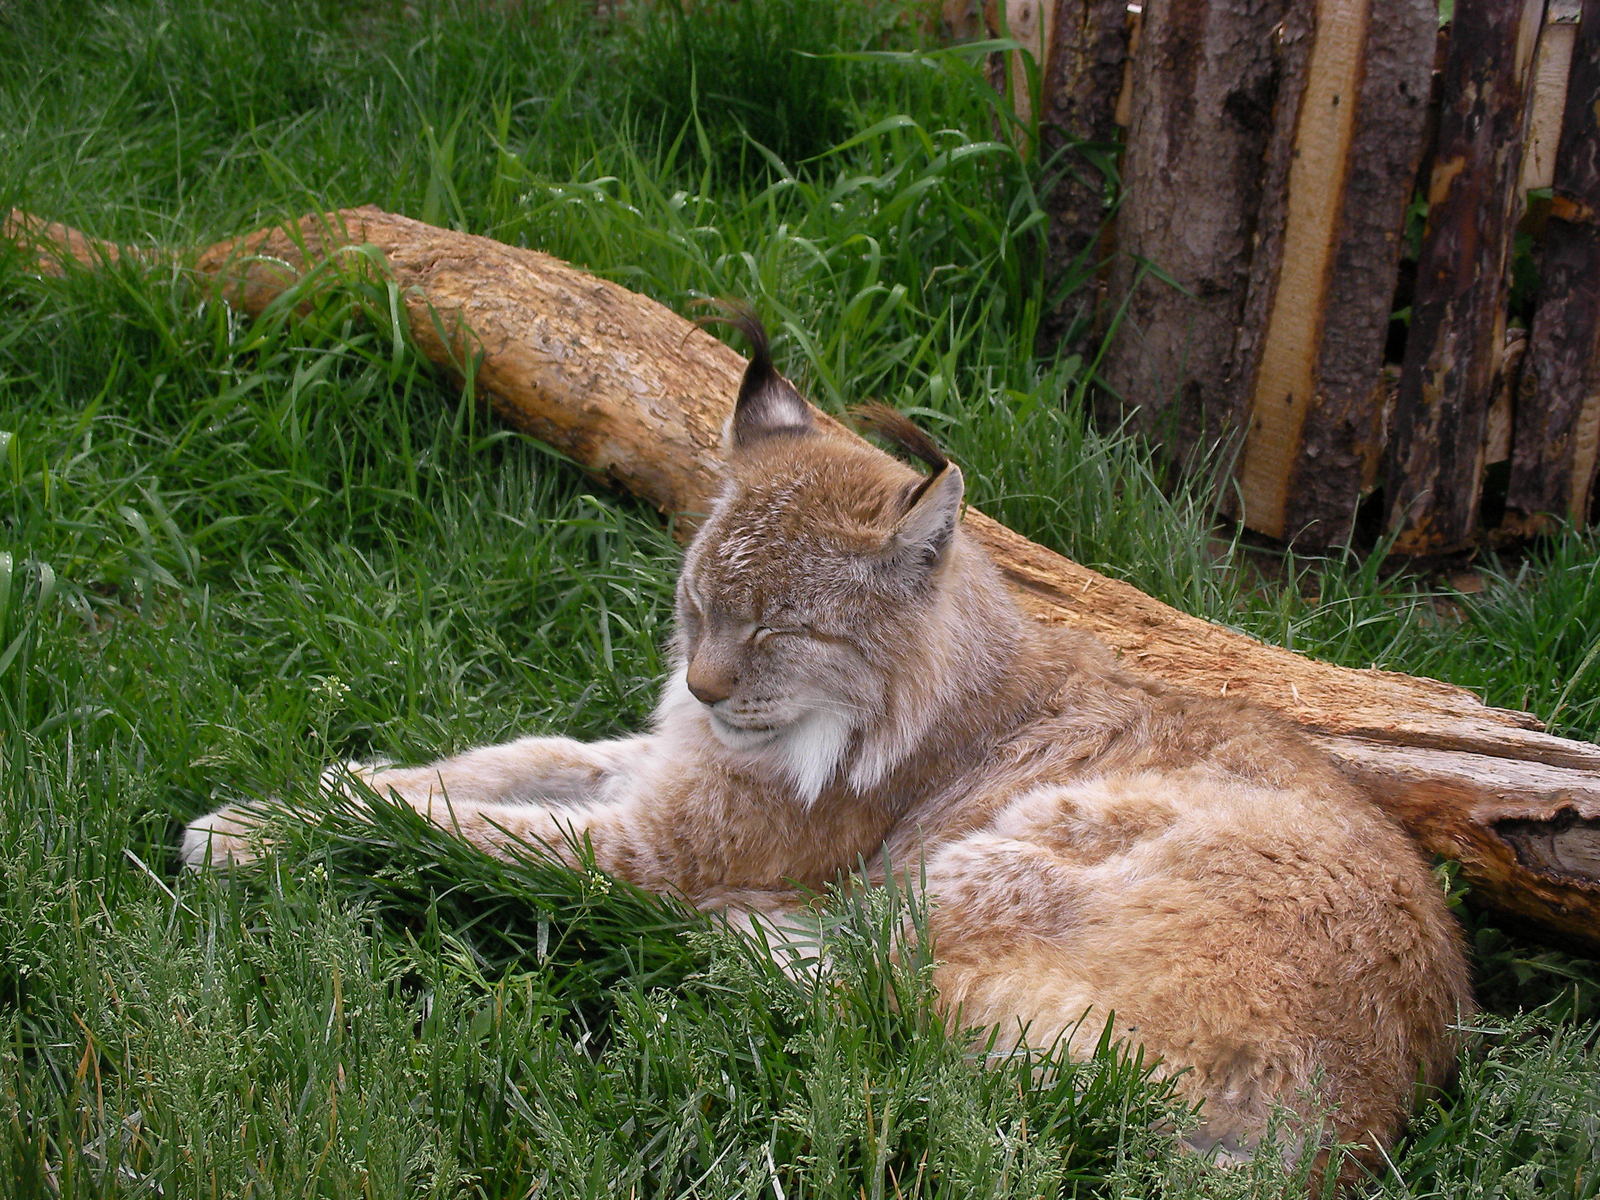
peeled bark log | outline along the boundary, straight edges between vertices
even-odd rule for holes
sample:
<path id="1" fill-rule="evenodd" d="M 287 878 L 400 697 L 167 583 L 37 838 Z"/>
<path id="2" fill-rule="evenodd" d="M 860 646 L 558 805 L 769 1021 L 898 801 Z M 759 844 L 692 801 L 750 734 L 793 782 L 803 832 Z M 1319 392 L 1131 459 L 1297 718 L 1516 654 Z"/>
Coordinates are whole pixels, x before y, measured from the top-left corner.
<path id="1" fill-rule="evenodd" d="M 1561 137 L 1568 94 L 1568 83 L 1579 26 L 1583 0 L 1548 0 L 1545 19 L 1535 52 L 1529 108 L 1528 129 L 1519 187 L 1524 192 L 1554 186 L 1558 147 Z"/>
<path id="2" fill-rule="evenodd" d="M 1347 540 L 1366 480 L 1375 473 L 1383 439 L 1384 413 L 1381 368 L 1407 205 L 1420 159 L 1437 24 L 1434 0 L 1322 0 L 1290 9 L 1280 29 L 1282 82 L 1279 88 L 1248 298 L 1235 350 L 1241 389 L 1250 395 L 1248 431 L 1238 473 L 1243 520 L 1250 528 L 1303 545 L 1327 546 Z"/>
<path id="3" fill-rule="evenodd" d="M 1429 851 L 1459 860 L 1479 902 L 1535 922 L 1549 934 L 1600 946 L 1600 747 L 1547 735 L 1528 714 L 1487 707 L 1462 688 L 1393 673 L 1332 667 L 1180 613 L 1129 586 L 1077 565 L 970 510 L 965 527 L 991 552 L 1027 612 L 1097 634 L 1136 668 L 1198 691 L 1245 697 L 1283 712 L 1308 728 Z M 412 336 L 421 352 L 450 372 L 474 358 L 476 383 L 506 422 L 550 443 L 598 475 L 675 514 L 704 512 L 716 486 L 721 428 L 745 364 L 735 352 L 657 303 L 544 255 L 365 208 L 312 217 L 210 247 L 193 260 L 195 275 L 249 313 L 260 312 L 319 264 L 365 247 L 380 252 L 403 298 Z M 95 264 L 107 251 L 72 231 L 12 213 L 3 235 L 41 247 L 40 268 L 60 270 L 63 257 Z"/>

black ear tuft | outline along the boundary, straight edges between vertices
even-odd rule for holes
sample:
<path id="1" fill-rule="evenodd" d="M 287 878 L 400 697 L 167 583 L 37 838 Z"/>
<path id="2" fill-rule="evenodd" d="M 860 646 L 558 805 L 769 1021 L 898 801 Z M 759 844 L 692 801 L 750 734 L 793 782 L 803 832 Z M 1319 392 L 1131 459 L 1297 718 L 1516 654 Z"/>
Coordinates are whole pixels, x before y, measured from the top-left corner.
<path id="1" fill-rule="evenodd" d="M 853 423 L 861 432 L 879 436 L 913 457 L 922 461 L 936 475 L 949 465 L 949 459 L 931 436 L 902 413 L 881 402 L 868 402 L 851 408 L 849 415 Z"/>
<path id="2" fill-rule="evenodd" d="M 871 403 L 851 409 L 852 422 L 864 432 L 877 435 L 928 466 L 932 472 L 905 493 L 903 513 L 890 540 L 900 561 L 915 563 L 919 570 L 939 565 L 945 558 L 960 519 L 965 483 L 961 472 L 928 433 L 902 414 L 882 403 Z"/>
<path id="3" fill-rule="evenodd" d="M 740 331 L 751 344 L 751 357 L 741 383 L 729 429 L 729 440 L 732 447 L 744 446 L 757 439 L 776 434 L 805 434 L 815 430 L 810 407 L 790 382 L 777 372 L 770 353 L 768 336 L 763 324 L 750 306 L 738 301 L 716 300 L 705 302 L 720 308 L 720 312 L 699 318 L 701 323 L 717 323 L 731 325 Z"/>

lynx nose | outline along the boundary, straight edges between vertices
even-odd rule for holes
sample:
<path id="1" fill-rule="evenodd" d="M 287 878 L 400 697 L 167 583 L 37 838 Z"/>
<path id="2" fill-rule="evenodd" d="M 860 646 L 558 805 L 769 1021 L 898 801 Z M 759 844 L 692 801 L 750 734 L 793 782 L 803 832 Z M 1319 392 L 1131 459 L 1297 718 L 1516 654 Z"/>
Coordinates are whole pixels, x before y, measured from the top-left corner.
<path id="1" fill-rule="evenodd" d="M 711 706 L 729 698 L 738 679 L 731 671 L 706 664 L 698 660 L 690 664 L 686 677 L 686 685 L 693 696 L 704 704 Z"/>

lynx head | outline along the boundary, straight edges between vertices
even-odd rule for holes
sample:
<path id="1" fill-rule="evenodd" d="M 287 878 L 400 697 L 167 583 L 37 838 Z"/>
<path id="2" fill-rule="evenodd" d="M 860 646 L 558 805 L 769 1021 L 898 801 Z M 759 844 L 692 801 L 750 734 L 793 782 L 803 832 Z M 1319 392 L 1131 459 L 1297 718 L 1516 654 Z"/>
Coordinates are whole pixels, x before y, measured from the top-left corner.
<path id="1" fill-rule="evenodd" d="M 911 752 L 929 723 L 933 687 L 950 657 L 939 629 L 949 607 L 946 584 L 958 554 L 963 481 L 959 469 L 911 422 L 883 408 L 869 414 L 870 425 L 923 460 L 933 472 L 925 476 L 871 448 L 821 429 L 803 398 L 774 368 L 761 324 L 744 311 L 733 317 L 754 348 L 726 434 L 725 487 L 689 550 L 677 591 L 677 671 L 667 699 L 705 723 L 719 744 L 750 767 L 767 767 L 808 803 L 840 777 L 857 790 L 868 788 Z"/>

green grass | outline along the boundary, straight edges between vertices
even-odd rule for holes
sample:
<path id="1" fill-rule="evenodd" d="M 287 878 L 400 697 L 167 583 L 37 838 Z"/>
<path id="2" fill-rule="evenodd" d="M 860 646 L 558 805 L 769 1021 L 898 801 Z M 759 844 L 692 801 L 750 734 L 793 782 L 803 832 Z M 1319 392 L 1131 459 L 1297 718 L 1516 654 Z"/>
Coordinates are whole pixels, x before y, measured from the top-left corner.
<path id="1" fill-rule="evenodd" d="M 678 552 L 655 515 L 593 486 L 553 454 L 495 427 L 394 335 L 381 281 L 298 295 L 253 320 L 209 302 L 173 270 L 123 267 L 49 280 L 0 247 L 0 1179 L 24 1196 L 1177 1196 L 1270 1194 L 1285 1174 L 1269 1162 L 1236 1176 L 1206 1174 L 1149 1128 L 1170 1106 L 1139 1065 L 1110 1053 L 1041 1082 L 1021 1063 L 982 1063 L 939 1027 L 918 965 L 886 957 L 892 897 L 840 910 L 835 975 L 821 988 L 785 979 L 746 944 L 602 876 L 484 860 L 404 812 L 283 829 L 282 853 L 259 870 L 222 879 L 183 876 L 172 853 L 180 823 L 230 795 L 308 803 L 320 767 L 351 755 L 419 759 L 530 729 L 600 736 L 638 726 L 650 709 Z M 580 4 L 120 1 L 82 10 L 29 2 L 0 6 L 0 202 L 138 243 L 199 244 L 314 209 L 365 202 L 557 253 L 682 310 L 698 295 L 748 296 L 776 327 L 784 366 L 829 408 L 875 397 L 919 413 L 966 465 L 978 503 L 1023 531 L 1193 611 L 1328 658 L 1453 678 L 1589 739 L 1600 733 L 1600 545 L 1568 533 L 1521 561 L 1486 564 L 1481 594 L 1446 594 L 1365 561 L 1291 561 L 1269 581 L 1210 527 L 1195 493 L 1168 494 L 1149 453 L 1082 420 L 1086 364 L 1031 355 L 1046 294 L 1031 264 L 1041 227 L 1032 170 L 1015 154 L 975 55 L 921 48 L 915 15 L 887 4 L 765 7 L 714 0 L 605 23 Z M 1595 1196 L 1600 1136 L 1595 966 L 1517 938 L 1468 907 L 1486 1009 L 1457 1090 L 1431 1100 L 1378 1192 L 1388 1196 Z"/>

